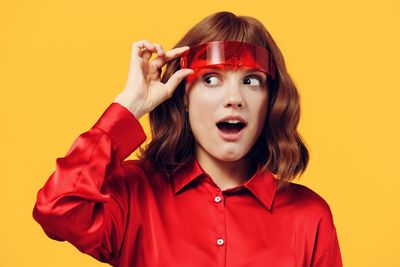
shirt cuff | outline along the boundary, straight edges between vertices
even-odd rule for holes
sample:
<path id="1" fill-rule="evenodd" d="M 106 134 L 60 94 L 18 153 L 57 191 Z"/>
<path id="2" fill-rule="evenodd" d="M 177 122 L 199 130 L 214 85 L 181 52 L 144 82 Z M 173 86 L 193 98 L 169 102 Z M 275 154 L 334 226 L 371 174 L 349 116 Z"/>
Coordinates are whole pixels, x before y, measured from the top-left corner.
<path id="1" fill-rule="evenodd" d="M 113 140 L 117 147 L 121 160 L 123 160 L 127 157 L 141 145 L 145 141 L 147 137 L 139 121 L 127 108 L 120 104 L 113 101 L 109 106 L 104 112 L 99 119 L 94 125 L 93 127 L 97 127 L 107 133 Z"/>

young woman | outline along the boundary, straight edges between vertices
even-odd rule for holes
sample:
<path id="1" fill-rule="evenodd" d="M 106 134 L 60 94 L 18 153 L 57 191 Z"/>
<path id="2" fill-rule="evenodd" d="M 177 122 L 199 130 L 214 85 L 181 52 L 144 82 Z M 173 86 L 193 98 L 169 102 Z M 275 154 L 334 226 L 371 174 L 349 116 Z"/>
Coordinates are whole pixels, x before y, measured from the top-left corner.
<path id="1" fill-rule="evenodd" d="M 77 138 L 65 157 L 57 158 L 56 169 L 38 194 L 33 215 L 50 238 L 61 241 L 66 239 L 82 252 L 115 266 L 275 266 L 318 266 L 331 267 L 342 266 L 339 245 L 330 207 L 322 197 L 307 187 L 290 181 L 305 171 L 309 157 L 308 151 L 297 131 L 300 112 L 298 92 L 286 69 L 282 54 L 269 33 L 259 21 L 251 17 L 235 15 L 229 12 L 219 12 L 205 18 L 191 29 L 172 50 L 165 51 L 161 45 L 143 40 L 134 43 L 128 79 L 125 87 L 91 128 Z M 153 140 L 141 152 L 138 161 L 125 159 L 145 141 L 146 137 L 138 119 L 149 112 Z M 151 60 L 152 53 L 157 53 L 157 57 Z M 167 67 L 161 78 L 163 65 Z"/>

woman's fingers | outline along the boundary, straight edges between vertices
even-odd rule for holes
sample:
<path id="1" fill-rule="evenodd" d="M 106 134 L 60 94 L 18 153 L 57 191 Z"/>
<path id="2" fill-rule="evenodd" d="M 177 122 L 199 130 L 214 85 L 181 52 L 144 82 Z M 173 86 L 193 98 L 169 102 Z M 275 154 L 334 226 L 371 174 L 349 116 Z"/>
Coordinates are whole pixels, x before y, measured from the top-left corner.
<path id="1" fill-rule="evenodd" d="M 168 62 L 176 58 L 182 54 L 184 52 L 189 49 L 189 46 L 185 46 L 181 47 L 178 47 L 171 50 L 165 52 L 164 55 L 160 56 L 159 56 L 152 61 L 151 63 L 154 64 L 157 69 L 161 68 Z"/>
<path id="2" fill-rule="evenodd" d="M 134 43 L 133 42 L 132 53 L 132 58 L 135 59 L 141 56 L 141 49 L 144 48 L 148 49 L 150 51 L 156 51 L 156 47 L 146 40 L 141 40 Z"/>
<path id="3" fill-rule="evenodd" d="M 152 52 L 147 49 L 148 48 L 143 48 L 140 53 L 140 56 L 144 59 L 148 61 L 151 57 L 152 56 Z"/>
<path id="4" fill-rule="evenodd" d="M 133 43 L 132 54 L 132 60 L 136 60 L 139 56 L 146 60 L 150 59 L 153 53 L 157 52 L 158 56 L 151 62 L 157 69 L 161 69 L 166 63 L 178 57 L 190 47 L 188 46 L 184 46 L 175 48 L 171 50 L 165 52 L 160 44 L 158 43 L 151 44 L 148 40 L 141 40 Z"/>
<path id="5" fill-rule="evenodd" d="M 148 61 L 151 57 L 152 55 L 155 51 L 150 51 L 149 49 L 145 48 L 143 48 L 140 54 L 142 58 Z M 159 56 L 163 56 L 164 55 L 164 51 L 162 47 L 159 43 L 155 43 L 154 42 L 153 47 L 155 47 L 157 53 Z"/>
<path id="6" fill-rule="evenodd" d="M 195 72 L 191 69 L 181 69 L 173 73 L 173 74 L 165 84 L 168 98 L 169 97 L 171 97 L 174 91 L 177 87 L 181 81 L 189 75 Z"/>
<path id="7" fill-rule="evenodd" d="M 169 51 L 165 52 L 160 44 L 156 43 L 152 44 L 146 40 L 142 40 L 133 43 L 131 61 L 127 82 L 123 91 L 116 100 L 125 105 L 134 115 L 138 117 L 152 110 L 158 105 L 172 95 L 179 83 L 187 76 L 194 72 L 192 69 L 182 69 L 175 72 L 166 83 L 160 83 L 161 67 L 167 62 L 177 57 L 189 48 L 188 46 L 175 48 Z M 159 55 L 152 62 L 148 61 L 154 52 Z"/>
<path id="8" fill-rule="evenodd" d="M 164 51 L 161 45 L 162 44 L 156 43 L 152 44 L 156 47 L 158 55 L 160 56 L 164 56 Z"/>

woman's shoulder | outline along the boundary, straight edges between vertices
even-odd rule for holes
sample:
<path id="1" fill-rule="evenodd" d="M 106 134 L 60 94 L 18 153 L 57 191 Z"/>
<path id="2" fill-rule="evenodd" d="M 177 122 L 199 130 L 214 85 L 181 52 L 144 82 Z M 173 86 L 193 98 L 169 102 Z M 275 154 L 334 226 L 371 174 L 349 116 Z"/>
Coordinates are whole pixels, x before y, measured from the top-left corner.
<path id="1" fill-rule="evenodd" d="M 146 174 L 146 167 L 144 163 L 144 162 L 141 161 L 136 159 L 130 159 L 128 160 L 124 160 L 121 164 L 122 170 L 123 170 L 125 174 L 136 174 L 141 176 L 145 176 Z"/>
<path id="2" fill-rule="evenodd" d="M 129 159 L 121 162 L 120 166 L 117 168 L 111 176 L 111 180 L 116 183 L 122 183 L 126 185 L 131 186 L 135 184 L 137 185 L 144 186 L 151 185 L 148 183 L 160 183 L 158 181 L 164 180 L 165 182 L 164 176 L 150 161 L 146 161 L 135 159 Z"/>
<path id="3" fill-rule="evenodd" d="M 332 215 L 330 206 L 326 199 L 319 193 L 315 190 L 305 185 L 292 182 L 290 182 L 287 188 L 280 193 L 278 198 L 280 199 L 279 204 L 283 207 L 288 206 L 295 207 L 296 210 L 302 213 L 309 214 L 307 215 L 320 217 L 321 216 L 326 216 L 331 217 Z"/>
<path id="4" fill-rule="evenodd" d="M 139 175 L 148 177 L 157 176 L 161 175 L 161 173 L 157 167 L 149 160 L 130 159 L 128 160 L 124 160 L 122 163 L 122 167 L 126 173 L 130 174 L 134 173 Z"/>

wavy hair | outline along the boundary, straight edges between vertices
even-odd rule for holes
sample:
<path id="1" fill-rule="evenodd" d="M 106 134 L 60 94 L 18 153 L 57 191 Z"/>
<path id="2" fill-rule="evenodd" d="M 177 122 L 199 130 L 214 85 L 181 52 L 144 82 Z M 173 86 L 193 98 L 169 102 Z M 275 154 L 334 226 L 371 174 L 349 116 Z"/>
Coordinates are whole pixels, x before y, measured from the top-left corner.
<path id="1" fill-rule="evenodd" d="M 233 40 L 245 42 L 264 47 L 270 51 L 276 66 L 276 80 L 268 79 L 268 85 L 269 95 L 266 120 L 262 131 L 256 142 L 245 157 L 261 164 L 262 168 L 269 168 L 278 180 L 278 191 L 284 189 L 298 174 L 302 175 L 307 167 L 309 156 L 308 150 L 297 129 L 300 116 L 300 96 L 294 83 L 287 71 L 283 55 L 270 34 L 261 22 L 250 16 L 237 16 L 231 12 L 223 11 L 208 16 L 192 27 L 174 47 L 191 46 L 217 40 Z M 171 97 L 159 105 L 149 114 L 152 140 L 145 148 L 139 148 L 138 160 L 148 160 L 168 177 L 185 164 L 194 156 L 195 141 L 184 106 L 183 99 L 185 92 L 185 81 L 183 80 L 178 86 Z M 174 72 L 180 69 L 179 58 L 169 61 L 160 82 L 167 82 Z"/>

